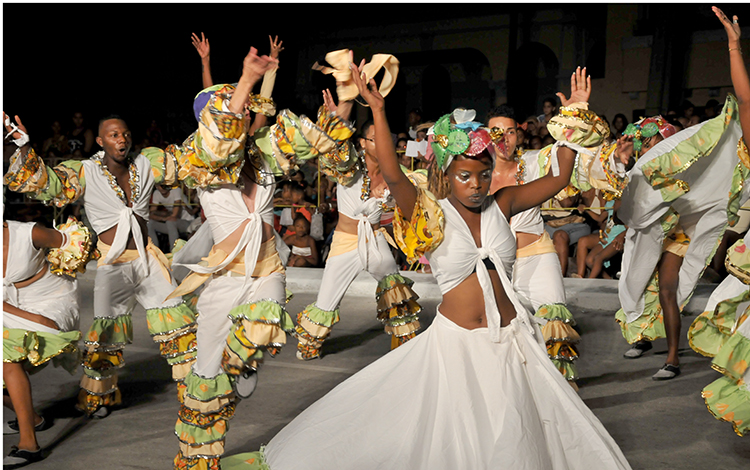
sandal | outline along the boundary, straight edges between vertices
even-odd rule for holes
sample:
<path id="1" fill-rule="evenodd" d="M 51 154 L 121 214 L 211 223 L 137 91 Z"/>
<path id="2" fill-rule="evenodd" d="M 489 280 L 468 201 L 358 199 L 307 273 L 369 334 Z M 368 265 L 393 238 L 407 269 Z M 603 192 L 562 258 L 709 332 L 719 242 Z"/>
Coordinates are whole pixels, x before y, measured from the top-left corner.
<path id="1" fill-rule="evenodd" d="M 655 373 L 652 377 L 653 380 L 668 380 L 677 377 L 680 373 L 680 369 L 679 365 L 665 364 L 660 370 Z"/>
<path id="2" fill-rule="evenodd" d="M 641 357 L 643 353 L 653 348 L 651 342 L 642 340 L 634 343 L 630 349 L 624 353 L 624 357 L 629 359 L 633 359 Z"/>
<path id="3" fill-rule="evenodd" d="M 44 458 L 41 447 L 36 451 L 21 450 L 16 446 L 12 446 L 10 451 L 3 461 L 3 466 L 13 466 L 16 468 L 35 462 L 40 461 Z"/>

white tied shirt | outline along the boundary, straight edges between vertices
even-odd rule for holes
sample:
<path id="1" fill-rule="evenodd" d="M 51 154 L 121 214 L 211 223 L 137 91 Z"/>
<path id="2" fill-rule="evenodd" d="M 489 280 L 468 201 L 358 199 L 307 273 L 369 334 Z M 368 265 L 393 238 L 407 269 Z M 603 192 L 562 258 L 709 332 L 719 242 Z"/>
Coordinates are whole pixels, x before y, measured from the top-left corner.
<path id="1" fill-rule="evenodd" d="M 339 185 L 337 190 L 338 204 L 338 209 L 341 214 L 358 221 L 358 253 L 364 269 L 368 271 L 368 262 L 370 257 L 376 259 L 378 263 L 382 262 L 382 256 L 377 246 L 378 240 L 371 225 L 379 224 L 382 213 L 382 204 L 388 200 L 389 194 L 387 190 L 385 196 L 381 198 L 371 197 L 363 201 L 361 198 L 363 182 L 363 175 L 361 171 L 358 177 L 350 186 Z M 386 242 L 381 239 L 381 244 Z"/>
<path id="2" fill-rule="evenodd" d="M 116 225 L 118 227 L 110 250 L 102 262 L 109 265 L 120 256 L 126 249 L 129 235 L 133 236 L 143 266 L 148 272 L 148 266 L 143 237 L 136 215 L 145 220 L 149 220 L 149 201 L 154 188 L 154 181 L 149 160 L 144 155 L 139 155 L 133 160 L 136 170 L 137 178 L 136 183 L 137 189 L 131 196 L 132 207 L 128 207 L 119 197 L 111 185 L 103 170 L 95 160 L 97 155 L 102 156 L 104 152 L 100 152 L 90 159 L 83 161 L 85 181 L 84 206 L 89 219 L 96 233 L 100 234 Z"/>
<path id="3" fill-rule="evenodd" d="M 11 220 L 7 220 L 9 235 L 9 244 L 6 268 L 6 274 L 3 280 L 4 289 L 3 300 L 14 305 L 18 305 L 18 291 L 14 283 L 26 280 L 40 272 L 42 268 L 46 266 L 45 250 L 34 248 L 32 238 L 32 229 L 37 224 L 33 222 L 25 223 Z"/>
<path id="4" fill-rule="evenodd" d="M 467 224 L 447 198 L 439 201 L 444 213 L 445 220 L 444 239 L 436 249 L 426 254 L 438 284 L 443 295 L 459 285 L 476 270 L 478 280 L 482 289 L 490 338 L 493 342 L 500 342 L 501 319 L 488 270 L 482 260 L 488 257 L 498 269 L 497 273 L 508 297 L 516 310 L 517 318 L 534 336 L 535 332 L 528 312 L 518 299 L 513 289 L 510 277 L 516 253 L 516 242 L 507 220 L 494 200 L 482 211 L 480 226 L 482 247 L 477 246 Z"/>

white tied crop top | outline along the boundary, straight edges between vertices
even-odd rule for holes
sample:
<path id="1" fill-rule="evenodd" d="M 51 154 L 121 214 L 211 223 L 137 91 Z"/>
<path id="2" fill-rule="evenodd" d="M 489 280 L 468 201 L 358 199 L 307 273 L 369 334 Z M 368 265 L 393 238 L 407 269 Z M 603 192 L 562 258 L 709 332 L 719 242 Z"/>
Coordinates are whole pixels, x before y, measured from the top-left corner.
<path id="1" fill-rule="evenodd" d="M 132 234 L 144 268 L 148 271 L 148 264 L 146 260 L 145 245 L 140 227 L 135 215 L 139 216 L 145 220 L 149 220 L 149 201 L 154 188 L 154 181 L 149 160 L 144 155 L 139 155 L 133 160 L 136 170 L 136 189 L 131 196 L 132 207 L 128 207 L 118 196 L 103 170 L 95 160 L 96 156 L 104 153 L 101 152 L 90 159 L 83 161 L 85 180 L 84 207 L 94 230 L 99 234 L 117 225 L 117 230 L 110 251 L 102 262 L 108 264 L 117 259 L 126 248 L 129 235 Z"/>
<path id="2" fill-rule="evenodd" d="M 9 236 L 9 243 L 5 277 L 3 278 L 4 290 L 3 300 L 17 306 L 17 290 L 14 283 L 29 279 L 41 271 L 46 265 L 46 259 L 44 250 L 35 248 L 32 239 L 32 230 L 37 223 L 33 222 L 25 223 L 11 220 L 7 220 Z"/>
<path id="3" fill-rule="evenodd" d="M 382 212 L 382 204 L 390 200 L 390 196 L 387 188 L 383 197 L 370 197 L 364 201 L 361 199 L 363 182 L 363 175 L 361 171 L 356 179 L 350 186 L 339 185 L 337 189 L 338 209 L 341 214 L 358 221 L 358 252 L 363 268 L 367 270 L 370 257 L 375 258 L 379 264 L 382 257 L 377 245 L 379 241 L 374 232 L 372 226 L 380 223 Z M 386 243 L 385 239 L 381 237 L 379 243 Z"/>
<path id="4" fill-rule="evenodd" d="M 500 342 L 501 317 L 495 299 L 493 287 L 487 268 L 482 260 L 488 257 L 498 269 L 497 273 L 508 297 L 516 309 L 517 317 L 521 323 L 527 326 L 533 336 L 534 332 L 528 312 L 519 301 L 513 289 L 510 276 L 515 259 L 516 243 L 507 220 L 494 200 L 481 213 L 481 247 L 477 247 L 467 224 L 447 198 L 439 201 L 444 213 L 445 221 L 444 237 L 442 243 L 435 249 L 426 254 L 439 287 L 443 295 L 457 286 L 476 271 L 483 294 L 490 338 L 495 342 Z"/>
<path id="5" fill-rule="evenodd" d="M 215 266 L 209 267 L 196 264 L 173 264 L 187 267 L 194 272 L 206 274 L 219 272 L 235 259 L 241 251 L 245 250 L 244 256 L 246 281 L 254 271 L 262 242 L 264 221 L 273 227 L 273 195 L 275 188 L 274 184 L 265 186 L 257 185 L 254 201 L 255 210 L 251 213 L 246 204 L 240 188 L 235 185 L 228 184 L 214 189 L 199 189 L 198 194 L 203 211 L 210 226 L 213 238 L 214 244 L 218 244 L 239 228 L 244 222 L 248 220 L 237 244 L 222 262 Z M 270 168 L 264 163 L 266 171 L 270 173 Z"/>

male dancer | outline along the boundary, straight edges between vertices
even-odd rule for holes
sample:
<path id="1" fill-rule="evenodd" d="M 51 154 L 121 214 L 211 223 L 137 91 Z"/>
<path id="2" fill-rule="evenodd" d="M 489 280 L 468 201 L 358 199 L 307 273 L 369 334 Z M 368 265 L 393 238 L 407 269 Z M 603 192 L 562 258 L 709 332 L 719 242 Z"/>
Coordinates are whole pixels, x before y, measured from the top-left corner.
<path id="1" fill-rule="evenodd" d="M 94 321 L 84 339 L 87 348 L 83 356 L 84 375 L 81 381 L 78 408 L 95 417 L 107 417 L 110 407 L 121 403 L 116 370 L 124 365 L 123 350 L 125 345 L 132 342 L 133 332 L 131 315 L 136 302 L 145 308 L 148 328 L 162 355 L 172 367 L 173 379 L 182 381 L 195 357 L 195 315 L 180 297 L 164 300 L 178 286 L 172 278 L 165 256 L 147 237 L 147 221 L 149 214 L 149 200 L 154 187 L 151 163 L 143 155 L 133 158 L 130 154 L 132 139 L 127 124 L 119 116 L 110 116 L 100 120 L 96 142 L 103 149 L 85 161 L 69 160 L 53 168 L 47 166 L 26 141 L 13 155 L 4 182 L 11 189 L 60 207 L 82 199 L 90 222 L 98 236 L 98 248 L 102 255 L 96 271 L 94 295 Z M 16 115 L 17 127 L 6 120 L 8 130 L 17 129 L 26 134 L 25 129 Z"/>
<path id="2" fill-rule="evenodd" d="M 513 275 L 514 288 L 524 303 L 535 311 L 535 315 L 546 320 L 543 330 L 549 356 L 552 361 L 573 387 L 577 389 L 575 382 L 577 375 L 574 361 L 579 357 L 572 345 L 580 340 L 578 333 L 572 328 L 576 321 L 565 305 L 565 294 L 560 263 L 553 244 L 545 230 L 539 206 L 514 216 L 511 221 L 511 227 L 517 238 L 517 252 Z M 517 126 L 513 109 L 505 105 L 492 109 L 488 114 L 487 125 L 501 144 L 497 153 L 490 191 L 492 193 L 505 186 L 525 184 L 544 176 L 548 171 L 551 145 L 541 150 L 524 152 L 517 148 L 516 132 Z M 564 99 L 563 103 L 588 101 L 591 89 L 585 68 L 575 71 L 570 100 Z M 587 85 L 579 89 L 578 83 Z"/>

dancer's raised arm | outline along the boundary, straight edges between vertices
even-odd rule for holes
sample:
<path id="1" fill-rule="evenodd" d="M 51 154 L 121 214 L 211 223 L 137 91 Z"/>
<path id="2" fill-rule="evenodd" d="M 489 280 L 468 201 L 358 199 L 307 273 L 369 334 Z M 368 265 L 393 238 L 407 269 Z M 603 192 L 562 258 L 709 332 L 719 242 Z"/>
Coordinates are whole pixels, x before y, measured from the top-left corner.
<path id="1" fill-rule="evenodd" d="M 740 42 L 741 30 L 738 20 L 738 16 L 734 15 L 731 22 L 722 10 L 716 7 L 712 7 L 712 9 L 723 25 L 727 34 L 731 76 L 732 82 L 739 106 L 740 122 L 743 133 L 743 137 L 747 146 L 747 140 L 750 135 L 750 81 L 747 70 L 744 63 Z"/>
<path id="2" fill-rule="evenodd" d="M 203 89 L 207 88 L 213 85 L 210 67 L 210 46 L 208 40 L 202 32 L 200 40 L 195 33 L 192 33 L 192 43 L 198 52 L 201 59 L 201 65 Z"/>
<path id="3" fill-rule="evenodd" d="M 495 194 L 495 199 L 508 219 L 514 215 L 530 208 L 541 204 L 555 195 L 569 184 L 574 165 L 576 152 L 566 146 L 557 146 L 556 151 L 559 164 L 559 171 L 556 176 L 552 171 L 542 178 L 521 186 L 509 186 L 498 190 Z M 571 92 L 569 100 L 562 92 L 557 94 L 563 106 L 566 107 L 575 103 L 587 103 L 591 93 L 591 79 L 586 73 L 586 68 L 578 67 L 571 77 Z"/>
<path id="4" fill-rule="evenodd" d="M 417 196 L 416 188 L 400 168 L 394 144 L 391 135 L 385 112 L 384 98 L 379 92 L 374 80 L 363 75 L 364 59 L 358 67 L 350 61 L 350 67 L 352 71 L 352 78 L 357 87 L 360 94 L 371 108 L 375 130 L 375 143 L 377 150 L 377 158 L 380 169 L 391 193 L 396 201 L 405 219 L 410 221 Z"/>
<path id="5" fill-rule="evenodd" d="M 243 112 L 250 93 L 257 82 L 262 78 L 266 71 L 278 63 L 278 60 L 265 55 L 261 56 L 257 56 L 257 49 L 252 47 L 243 62 L 243 71 L 231 100 L 228 106 L 230 111 L 237 114 Z"/>

